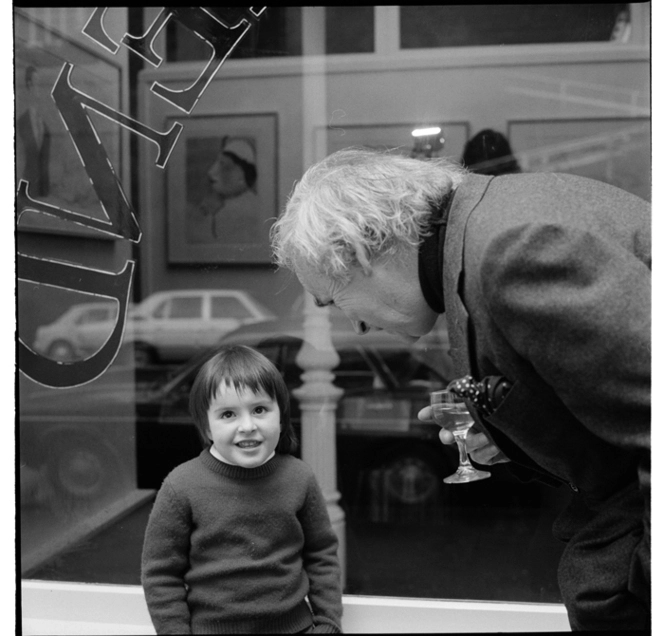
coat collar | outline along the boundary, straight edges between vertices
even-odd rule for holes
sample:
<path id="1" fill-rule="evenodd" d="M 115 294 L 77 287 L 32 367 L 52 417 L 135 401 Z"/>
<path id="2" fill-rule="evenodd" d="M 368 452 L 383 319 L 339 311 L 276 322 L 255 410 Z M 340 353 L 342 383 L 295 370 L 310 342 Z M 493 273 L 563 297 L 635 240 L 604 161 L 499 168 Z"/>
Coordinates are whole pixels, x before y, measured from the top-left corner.
<path id="1" fill-rule="evenodd" d="M 469 317 L 461 296 L 463 280 L 463 258 L 466 226 L 470 215 L 483 198 L 493 177 L 472 174 L 467 176 L 463 183 L 458 187 L 449 216 L 443 254 L 443 287 L 451 354 L 456 374 L 460 376 L 471 373 L 469 346 Z"/>

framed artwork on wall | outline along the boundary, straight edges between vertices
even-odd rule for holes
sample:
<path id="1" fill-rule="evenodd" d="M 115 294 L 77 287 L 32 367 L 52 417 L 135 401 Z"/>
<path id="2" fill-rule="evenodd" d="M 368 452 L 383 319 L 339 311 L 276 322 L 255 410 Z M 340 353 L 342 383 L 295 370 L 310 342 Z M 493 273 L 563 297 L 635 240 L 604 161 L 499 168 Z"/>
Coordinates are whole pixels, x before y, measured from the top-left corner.
<path id="1" fill-rule="evenodd" d="M 165 179 L 168 232 L 168 262 L 176 264 L 236 263 L 245 264 L 268 264 L 271 259 L 269 230 L 277 214 L 277 115 L 273 113 L 203 116 L 189 118 L 166 166 Z"/>
<path id="2" fill-rule="evenodd" d="M 537 120 L 508 121 L 508 135 L 511 146 L 524 172 L 559 172 L 576 174 L 612 184 L 647 200 L 651 200 L 651 132 L 650 119 L 645 117 L 615 118 Z"/>
<path id="3" fill-rule="evenodd" d="M 325 156 L 341 149 L 353 146 L 361 146 L 409 155 L 414 145 L 414 139 L 411 134 L 412 130 L 419 126 L 407 123 L 403 124 L 328 126 L 316 128 L 316 152 L 317 159 L 321 159 Z M 441 127 L 441 134 L 445 141 L 442 150 L 437 154 L 456 161 L 460 159 L 469 136 L 469 124 L 465 122 L 431 122 Z"/>
<path id="4" fill-rule="evenodd" d="M 121 66 L 107 59 L 16 8 L 14 13 L 15 55 L 14 59 L 16 152 L 15 175 L 17 189 L 20 180 L 27 180 L 29 198 L 78 214 L 100 220 L 107 218 L 76 148 L 51 95 L 52 90 L 66 63 L 73 65 L 70 78 L 73 88 L 118 111 L 121 105 Z M 17 227 L 18 231 L 41 232 L 106 238 L 99 233 L 72 222 L 66 221 L 47 214 L 26 209 L 21 216 Z M 121 126 L 88 109 L 88 116 L 116 174 L 121 176 Z M 87 16 L 83 9 L 82 24 Z"/>

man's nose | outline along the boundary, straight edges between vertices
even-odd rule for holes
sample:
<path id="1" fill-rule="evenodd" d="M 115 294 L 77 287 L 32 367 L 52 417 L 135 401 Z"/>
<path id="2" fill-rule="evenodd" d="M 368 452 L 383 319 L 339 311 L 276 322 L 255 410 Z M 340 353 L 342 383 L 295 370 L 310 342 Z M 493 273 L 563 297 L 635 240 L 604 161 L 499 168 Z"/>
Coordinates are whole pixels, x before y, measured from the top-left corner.
<path id="1" fill-rule="evenodd" d="M 358 335 L 364 335 L 369 332 L 370 328 L 364 321 L 358 321 L 352 320 L 353 327 L 355 331 Z"/>

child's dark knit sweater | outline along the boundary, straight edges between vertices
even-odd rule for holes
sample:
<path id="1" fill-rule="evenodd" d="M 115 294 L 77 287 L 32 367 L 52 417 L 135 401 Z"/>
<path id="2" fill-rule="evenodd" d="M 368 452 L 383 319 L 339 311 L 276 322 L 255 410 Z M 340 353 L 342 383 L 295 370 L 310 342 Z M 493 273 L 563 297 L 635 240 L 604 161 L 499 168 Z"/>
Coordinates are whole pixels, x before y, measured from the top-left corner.
<path id="1" fill-rule="evenodd" d="M 219 462 L 206 448 L 198 457 L 179 466 L 167 476 L 157 496 L 147 527 L 142 560 L 142 581 L 151 618 L 158 634 L 291 633 L 301 631 L 313 623 L 317 632 L 340 632 L 342 608 L 339 565 L 337 555 L 337 537 L 331 526 L 324 499 L 310 467 L 292 456 L 277 455 L 259 468 L 248 469 Z M 305 595 L 309 600 L 314 618 L 305 601 Z"/>

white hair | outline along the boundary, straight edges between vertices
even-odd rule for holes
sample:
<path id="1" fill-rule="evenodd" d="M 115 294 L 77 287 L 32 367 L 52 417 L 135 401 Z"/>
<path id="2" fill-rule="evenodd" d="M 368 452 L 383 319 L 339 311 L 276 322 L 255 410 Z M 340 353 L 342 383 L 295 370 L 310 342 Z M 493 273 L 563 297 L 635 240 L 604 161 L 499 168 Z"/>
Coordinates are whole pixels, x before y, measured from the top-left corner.
<path id="1" fill-rule="evenodd" d="M 334 153 L 309 168 L 294 188 L 283 212 L 271 229 L 272 248 L 277 265 L 299 272 L 312 269 L 335 280 L 348 280 L 350 267 L 364 261 L 371 262 L 386 255 L 397 254 L 404 245 L 417 246 L 427 231 L 432 207 L 462 181 L 467 171 L 461 166 L 446 159 L 424 160 L 362 148 L 349 148 Z"/>

